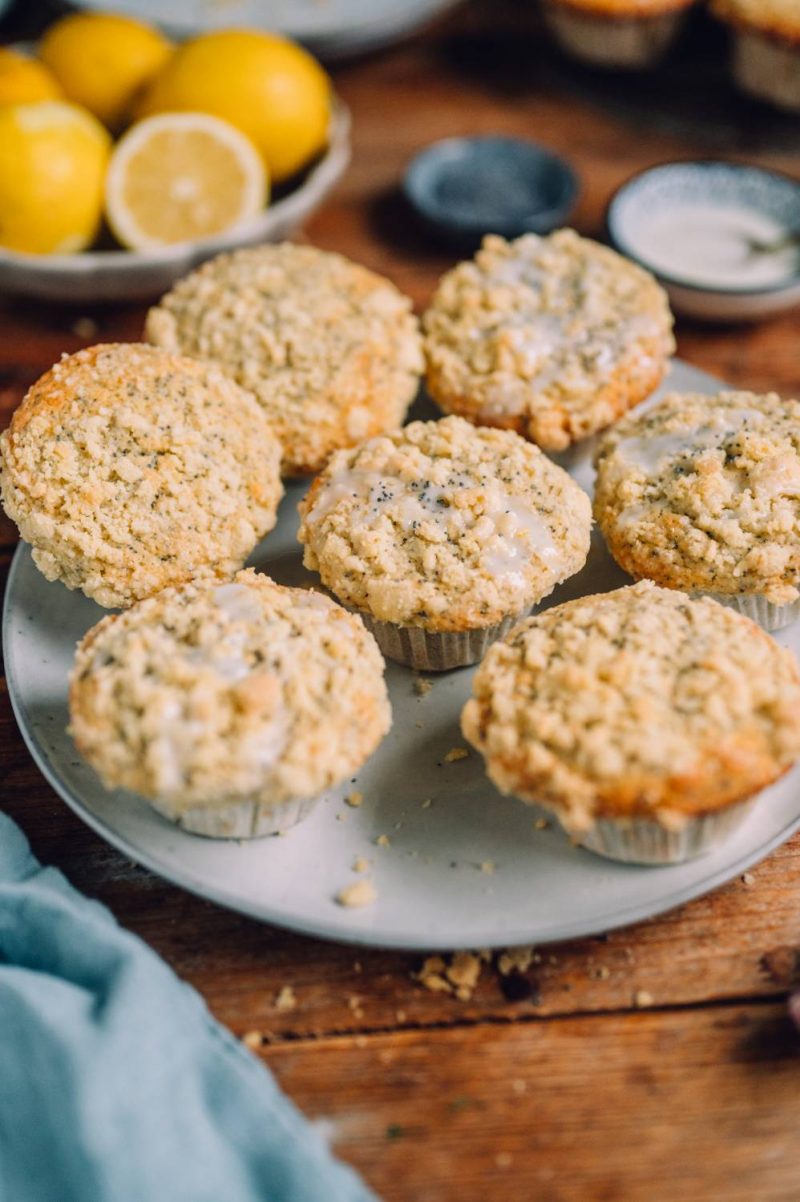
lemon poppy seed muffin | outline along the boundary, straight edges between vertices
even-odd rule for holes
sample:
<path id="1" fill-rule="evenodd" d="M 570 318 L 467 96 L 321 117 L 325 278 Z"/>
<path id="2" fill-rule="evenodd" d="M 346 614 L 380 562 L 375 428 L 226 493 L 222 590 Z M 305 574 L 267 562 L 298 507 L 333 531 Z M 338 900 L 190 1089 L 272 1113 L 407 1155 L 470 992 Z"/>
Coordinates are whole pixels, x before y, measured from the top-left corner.
<path id="1" fill-rule="evenodd" d="M 500 790 L 549 807 L 576 840 L 609 857 L 645 863 L 676 862 L 702 853 L 741 822 L 756 794 L 777 779 L 800 757 L 800 675 L 793 655 L 746 618 L 708 599 L 692 600 L 678 592 L 643 582 L 608 594 L 589 596 L 550 609 L 521 624 L 507 639 L 491 648 L 474 679 L 474 695 L 461 714 L 464 735 L 485 757 L 488 774 Z"/>
<path id="2" fill-rule="evenodd" d="M 712 0 L 711 10 L 731 27 L 733 38 L 733 73 L 738 84 L 747 92 L 780 107 L 792 110 L 800 109 L 800 4 L 795 0 Z"/>
<path id="3" fill-rule="evenodd" d="M 510 428 L 547 450 L 558 451 L 606 426 L 644 398 L 659 384 L 674 346 L 671 317 L 665 293 L 650 274 L 609 249 L 566 229 L 543 239 L 530 233 L 512 242 L 489 235 L 473 260 L 461 263 L 444 276 L 424 317 L 427 384 L 432 396 L 445 411 L 458 413 L 477 424 Z"/>
<path id="4" fill-rule="evenodd" d="M 696 0 L 545 0 L 543 11 L 545 21 L 562 48 L 580 60 L 599 66 L 638 69 L 654 65 L 671 46 Z"/>
<path id="5" fill-rule="evenodd" d="M 589 499 L 570 477 L 539 450 L 510 431 L 476 428 L 462 418 L 450 417 L 437 422 L 415 422 L 396 433 L 376 438 L 353 450 L 337 452 L 301 502 L 300 541 L 305 544 L 304 562 L 343 603 L 359 611 L 387 656 L 419 668 L 442 670 L 477 661 L 487 646 L 556 586 L 583 566 L 589 550 L 591 518 Z"/>
<path id="6" fill-rule="evenodd" d="M 800 616 L 800 402 L 745 392 L 725 392 L 716 396 L 672 394 L 642 415 L 631 415 L 606 433 L 596 454 L 595 515 L 613 556 L 632 576 L 693 593 L 704 592 L 757 620 L 768 629 L 778 629 Z"/>
<path id="7" fill-rule="evenodd" d="M 256 400 L 214 368 L 143 344 L 98 345 L 64 358 L 31 387 L 0 441 L 0 483 L 4 507 L 32 549 L 33 558 L 45 576 L 81 590 L 104 607 L 123 607 L 166 586 L 185 581 L 203 569 L 233 574 L 274 523 L 282 491 L 279 475 L 280 446 Z"/>
<path id="8" fill-rule="evenodd" d="M 119 615 L 105 617 L 80 643 L 70 681 L 70 720 L 75 743 L 109 788 L 123 787 L 141 794 L 161 813 L 188 830 L 204 835 L 241 838 L 283 831 L 307 814 L 318 794 L 344 780 L 364 763 L 389 728 L 391 718 L 380 653 L 359 619 L 319 593 L 280 586 L 248 569 L 229 582 L 197 582 L 165 590 Z"/>
<path id="9" fill-rule="evenodd" d="M 284 475 L 305 475 L 320 470 L 332 451 L 400 425 L 418 389 L 422 366 L 420 337 L 410 301 L 387 280 L 337 254 L 287 243 L 243 249 L 211 260 L 177 284 L 148 315 L 145 334 L 151 343 L 213 362 L 259 399 L 283 446 Z"/>

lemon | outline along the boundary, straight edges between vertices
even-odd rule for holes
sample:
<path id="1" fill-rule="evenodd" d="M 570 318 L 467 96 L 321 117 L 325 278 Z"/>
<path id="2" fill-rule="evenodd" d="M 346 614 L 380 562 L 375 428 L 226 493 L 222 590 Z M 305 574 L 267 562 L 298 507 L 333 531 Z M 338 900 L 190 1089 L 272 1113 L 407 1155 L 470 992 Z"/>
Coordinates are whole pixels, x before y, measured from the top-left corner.
<path id="1" fill-rule="evenodd" d="M 139 110 L 140 116 L 169 111 L 191 110 L 212 113 L 230 122 L 251 138 L 260 151 L 273 181 L 282 181 L 296 172 L 324 147 L 327 140 L 331 105 L 331 80 L 312 56 L 295 44 L 279 36 L 245 30 L 230 30 L 205 34 L 182 45 L 145 92 Z"/>
<path id="2" fill-rule="evenodd" d="M 62 97 L 62 91 L 54 77 L 47 68 L 35 60 L 6 48 L 0 48 L 0 105 L 14 104 L 56 99 Z"/>
<path id="3" fill-rule="evenodd" d="M 46 32 L 39 46 L 40 57 L 58 80 L 67 98 L 82 105 L 112 129 L 118 128 L 128 116 L 139 92 L 163 67 L 174 51 L 171 45 L 158 31 L 146 24 L 126 17 L 100 13 L 76 13 L 60 19 Z"/>
<path id="4" fill-rule="evenodd" d="M 267 176 L 261 157 L 249 139 L 231 124 L 204 113 L 168 113 L 147 118 L 131 127 L 115 147 L 108 169 L 105 192 L 107 221 L 121 243 L 131 248 L 143 250 L 218 234 L 260 212 L 267 200 Z"/>
<path id="5" fill-rule="evenodd" d="M 44 102 L 0 107 L 0 245 L 19 251 L 41 254 L 75 252 L 85 248 L 93 240 L 101 219 L 103 184 L 110 146 L 109 134 L 91 114 L 74 105 L 57 101 Z"/>

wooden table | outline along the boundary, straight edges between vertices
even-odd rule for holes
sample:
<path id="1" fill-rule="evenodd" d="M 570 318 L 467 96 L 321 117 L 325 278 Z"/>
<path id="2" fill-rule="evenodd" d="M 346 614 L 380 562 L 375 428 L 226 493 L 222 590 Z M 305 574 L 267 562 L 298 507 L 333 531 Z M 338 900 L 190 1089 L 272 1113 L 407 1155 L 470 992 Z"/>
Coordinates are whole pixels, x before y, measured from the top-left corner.
<path id="1" fill-rule="evenodd" d="M 324 1120 L 338 1154 L 356 1164 L 377 1191 L 390 1202 L 674 1202 L 797 1202 L 800 1192 L 798 1040 L 786 1016 L 785 997 L 800 967 L 800 836 L 740 880 L 659 920 L 608 936 L 541 950 L 523 978 L 503 978 L 495 965 L 486 966 L 469 1001 L 425 989 L 413 980 L 414 957 L 328 945 L 258 925 L 172 888 L 119 856 L 84 827 L 44 784 L 21 743 L 0 681 L 2 804 L 27 832 L 37 854 L 108 905 L 200 991 L 221 1021 L 253 1044 L 288 1092 L 311 1117 Z M 445 134 L 498 131 L 532 136 L 570 155 L 581 172 L 584 192 L 574 222 L 586 234 L 600 234 L 608 195 L 629 174 L 651 163 L 678 157 L 725 155 L 798 171 L 798 123 L 738 100 L 726 83 L 718 34 L 702 25 L 671 66 L 644 81 L 608 81 L 564 63 L 537 32 L 531 8 L 492 1 L 467 8 L 414 42 L 369 60 L 336 68 L 336 84 L 355 116 L 355 158 L 349 174 L 306 233 L 315 244 L 339 250 L 388 274 L 422 306 L 451 255 L 418 232 L 397 195 L 401 167 L 418 147 Z M 94 341 L 138 337 L 144 310 L 111 306 L 86 313 L 9 301 L 0 310 L 0 404 L 5 421 L 30 382 L 60 354 Z M 797 315 L 750 328 L 678 327 L 679 354 L 735 385 L 800 394 Z M 12 556 L 15 532 L 3 518 L 0 557 L 5 572 Z M 285 985 L 293 987 L 294 1008 L 275 1004 Z"/>

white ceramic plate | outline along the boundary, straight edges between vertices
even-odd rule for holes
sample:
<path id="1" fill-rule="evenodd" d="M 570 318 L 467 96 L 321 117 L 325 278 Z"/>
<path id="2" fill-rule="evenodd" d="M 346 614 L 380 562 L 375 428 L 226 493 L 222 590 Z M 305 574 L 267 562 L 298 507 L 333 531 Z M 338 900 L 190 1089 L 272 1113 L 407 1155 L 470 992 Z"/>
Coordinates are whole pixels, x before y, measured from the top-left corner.
<path id="1" fill-rule="evenodd" d="M 458 0 L 85 0 L 82 7 L 125 14 L 154 22 L 176 37 L 187 37 L 210 29 L 248 26 L 278 32 L 301 41 L 320 57 L 331 59 L 371 50 L 389 44 L 413 31 L 435 16 L 453 6 Z"/>
<path id="2" fill-rule="evenodd" d="M 153 299 L 163 294 L 176 280 L 213 255 L 239 247 L 284 240 L 307 220 L 345 171 L 350 159 L 350 113 L 341 102 L 336 102 L 328 149 L 295 190 L 273 203 L 254 219 L 216 237 L 146 252 L 120 250 L 90 251 L 69 255 L 35 255 L 16 253 L 0 247 L 0 293 L 9 292 L 48 301 L 80 303 Z"/>
<path id="3" fill-rule="evenodd" d="M 645 868 L 615 864 L 572 846 L 558 828 L 536 831 L 537 810 L 498 794 L 487 780 L 478 755 L 445 764 L 446 752 L 465 743 L 459 731 L 459 713 L 470 691 L 472 670 L 461 670 L 436 678 L 427 696 L 416 695 L 410 670 L 388 666 L 395 725 L 377 753 L 352 782 L 328 795 L 309 819 L 284 836 L 241 844 L 208 840 L 179 831 L 133 794 L 106 792 L 68 738 L 66 682 L 75 643 L 103 612 L 93 602 L 41 577 L 26 546 L 19 548 L 9 578 L 4 618 L 5 661 L 11 699 L 21 730 L 40 769 L 66 802 L 93 828 L 132 859 L 199 895 L 274 924 L 344 941 L 414 949 L 444 949 L 538 943 L 598 933 L 657 914 L 716 887 L 759 860 L 800 826 L 800 774 L 797 770 L 767 792 L 746 824 L 714 853 L 682 866 Z M 293 485 L 284 501 L 278 526 L 252 558 L 281 583 L 310 583 L 295 542 L 296 504 L 304 486 Z M 549 603 L 627 583 L 597 538 L 586 569 L 558 590 Z M 350 869 L 357 856 L 367 857 L 379 898 L 364 909 L 343 909 L 334 902 L 335 892 L 358 877 Z M 719 387 L 711 377 L 676 362 L 668 386 L 710 393 Z M 569 469 L 584 487 L 591 488 L 590 450 L 584 446 L 570 453 Z M 352 810 L 341 799 L 352 788 L 364 793 L 364 805 Z M 800 626 L 779 635 L 779 640 L 800 650 Z M 375 846 L 381 833 L 390 836 L 390 847 Z"/>

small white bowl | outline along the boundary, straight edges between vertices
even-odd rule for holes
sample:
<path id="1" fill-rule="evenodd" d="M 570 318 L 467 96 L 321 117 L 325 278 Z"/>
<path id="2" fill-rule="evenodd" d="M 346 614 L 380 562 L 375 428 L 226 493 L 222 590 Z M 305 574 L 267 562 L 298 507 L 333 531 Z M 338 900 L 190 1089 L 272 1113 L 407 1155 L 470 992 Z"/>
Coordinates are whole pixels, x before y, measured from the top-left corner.
<path id="1" fill-rule="evenodd" d="M 800 233 L 800 183 L 782 174 L 751 165 L 706 161 L 668 163 L 642 172 L 623 185 L 612 198 L 605 216 L 609 238 L 618 251 L 653 272 L 665 288 L 675 311 L 693 318 L 712 321 L 749 321 L 783 312 L 800 303 L 800 247 L 795 245 L 763 257 L 748 250 L 748 239 L 777 240 L 781 233 Z"/>
<path id="2" fill-rule="evenodd" d="M 284 240 L 311 215 L 345 171 L 351 156 L 349 110 L 338 100 L 333 111 L 329 144 L 324 154 L 307 173 L 296 189 L 270 205 L 256 218 L 213 238 L 182 243 L 154 251 L 100 250 L 68 255 L 31 255 L 0 249 L 0 291 L 48 301 L 83 303 L 102 301 L 126 301 L 151 299 L 161 295 L 177 280 L 205 260 L 221 252 L 244 246 Z"/>

